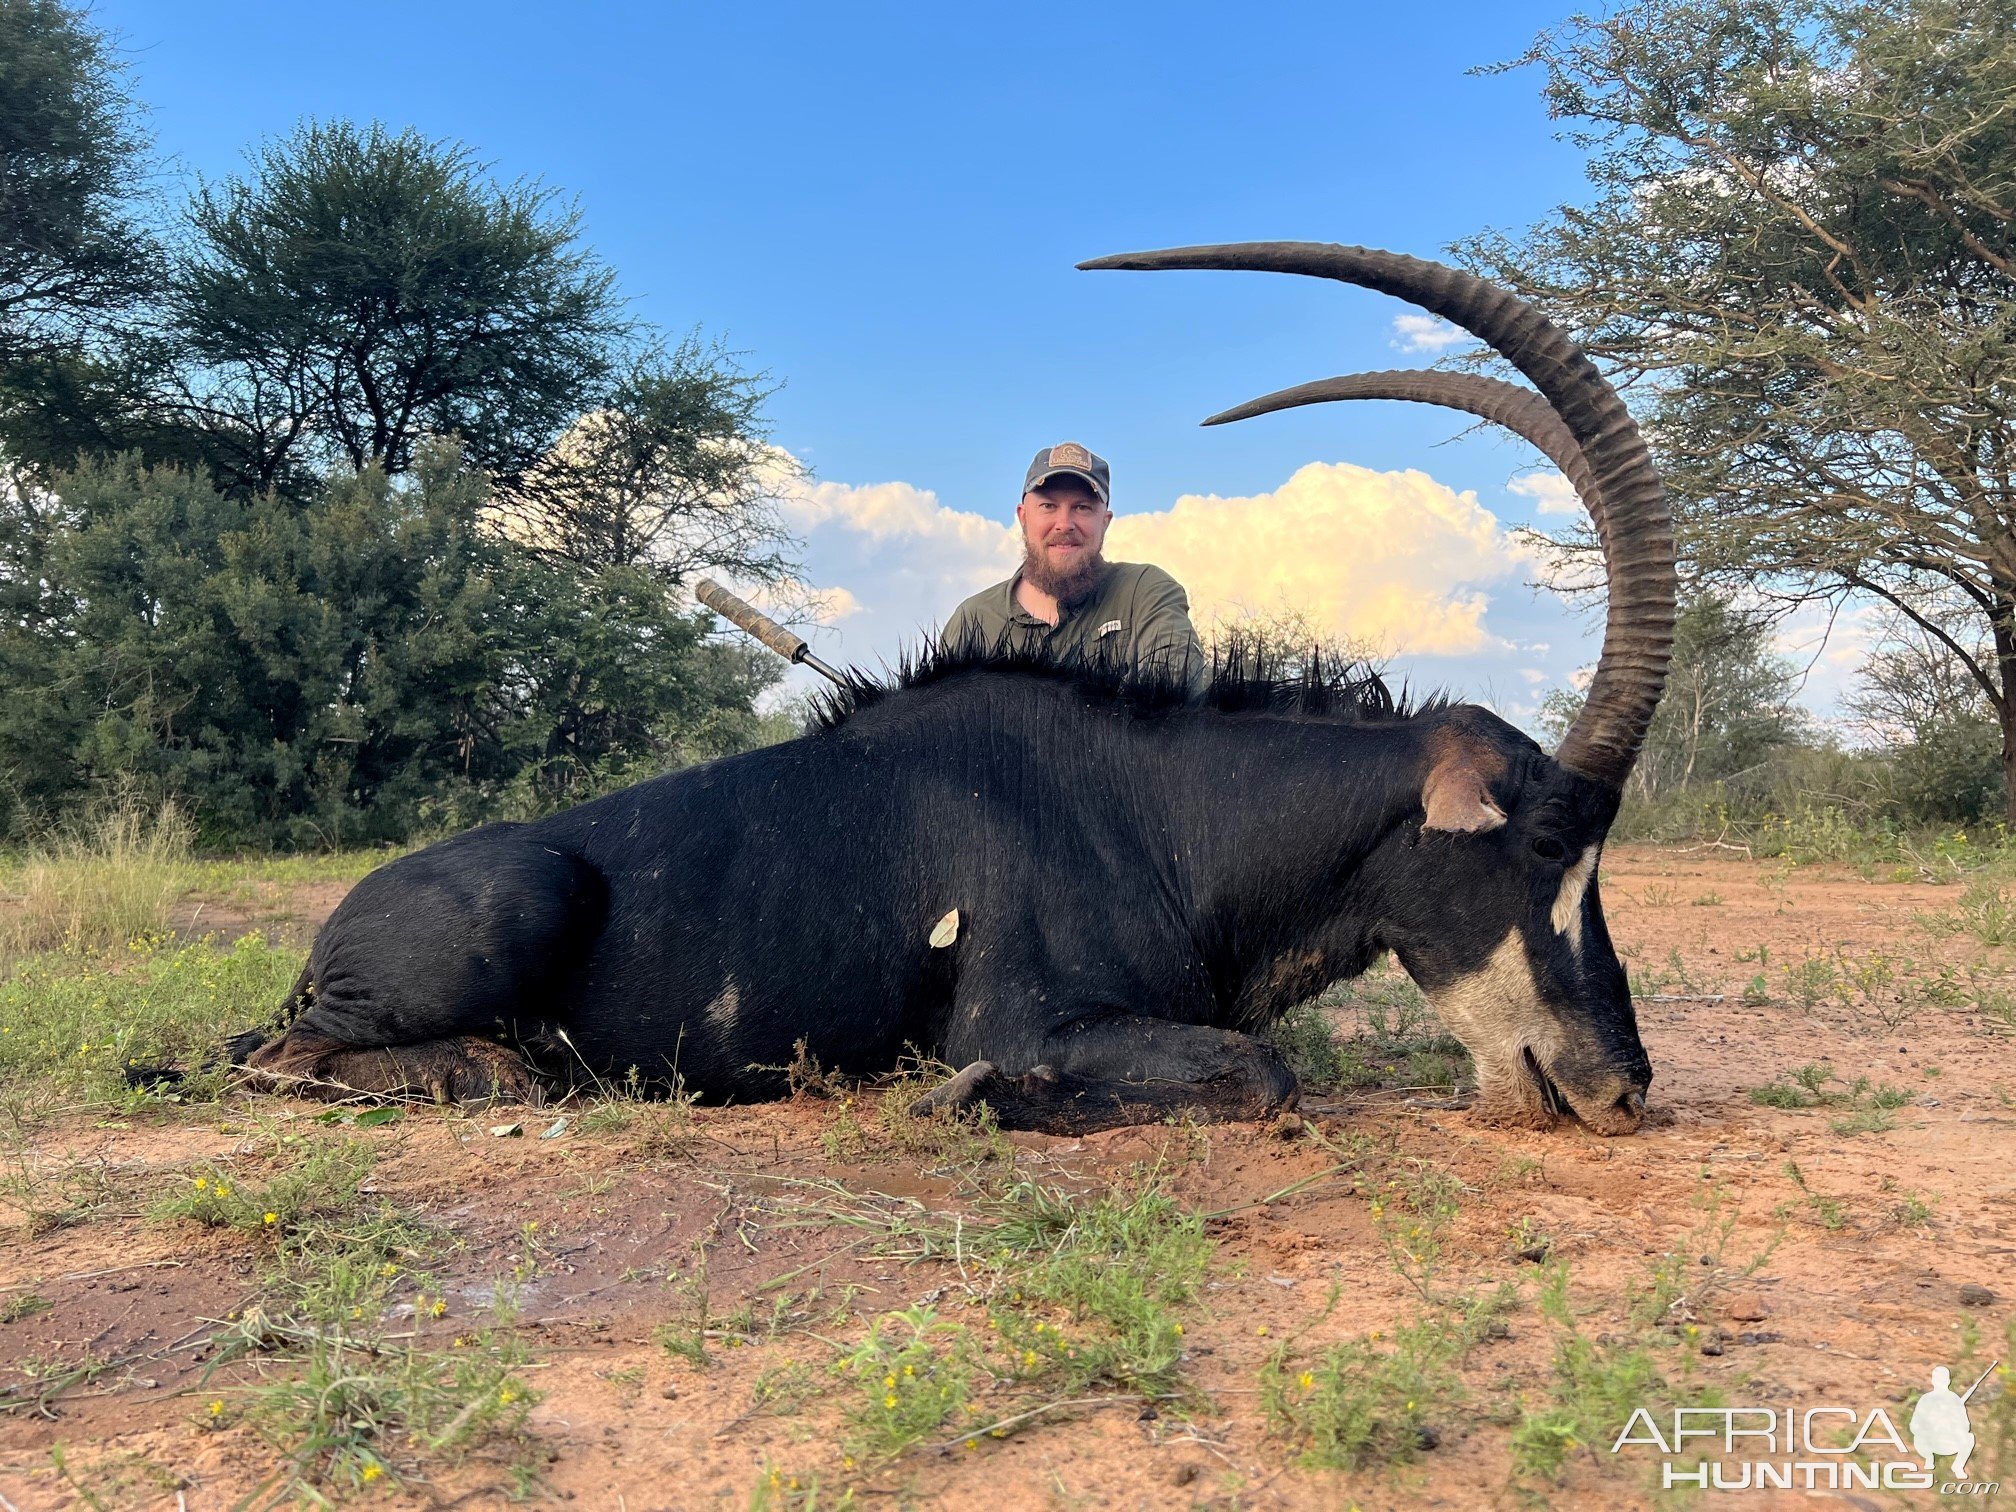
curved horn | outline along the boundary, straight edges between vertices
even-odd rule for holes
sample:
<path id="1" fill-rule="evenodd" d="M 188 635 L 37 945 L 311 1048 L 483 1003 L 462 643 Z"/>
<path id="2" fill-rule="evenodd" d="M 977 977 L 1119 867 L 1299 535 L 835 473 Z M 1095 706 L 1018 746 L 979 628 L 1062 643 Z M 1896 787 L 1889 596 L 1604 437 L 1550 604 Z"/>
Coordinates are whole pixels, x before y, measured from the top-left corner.
<path id="1" fill-rule="evenodd" d="M 1644 442 L 1620 398 L 1573 342 L 1529 303 L 1480 279 L 1439 263 L 1367 248 L 1304 242 L 1266 242 L 1181 248 L 1095 259 L 1078 265 L 1085 269 L 1222 269 L 1278 272 L 1335 279 L 1393 294 L 1459 325 L 1489 344 L 1528 378 L 1556 412 L 1588 462 L 1592 485 L 1584 500 L 1599 501 L 1609 583 L 1609 601 L 1603 650 L 1584 705 L 1555 755 L 1564 766 L 1619 789 L 1630 772 L 1662 690 L 1670 657 L 1677 585 L 1670 513 Z"/>
<path id="2" fill-rule="evenodd" d="M 1591 516 L 1600 537 L 1607 536 L 1604 507 L 1588 460 L 1560 417 L 1537 392 L 1490 377 L 1427 369 L 1377 371 L 1318 380 L 1270 393 L 1208 417 L 1202 425 L 1216 426 L 1300 406 L 1329 402 L 1370 399 L 1416 402 L 1464 411 L 1511 431 L 1539 449 L 1568 479 Z"/>

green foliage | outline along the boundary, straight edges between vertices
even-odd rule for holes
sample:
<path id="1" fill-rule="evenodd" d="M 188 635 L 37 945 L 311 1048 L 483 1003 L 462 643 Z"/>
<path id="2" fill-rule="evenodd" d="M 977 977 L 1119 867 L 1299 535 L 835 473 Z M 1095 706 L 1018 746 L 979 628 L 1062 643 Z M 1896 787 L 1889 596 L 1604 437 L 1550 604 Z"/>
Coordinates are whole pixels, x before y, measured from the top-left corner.
<path id="1" fill-rule="evenodd" d="M 267 1181 L 239 1177 L 227 1169 L 211 1163 L 189 1176 L 187 1184 L 168 1195 L 155 1208 L 156 1218 L 189 1220 L 209 1226 L 279 1236 L 294 1234 L 307 1221 L 334 1215 L 356 1201 L 358 1188 L 376 1160 L 370 1146 L 359 1142 L 320 1143 Z"/>
<path id="2" fill-rule="evenodd" d="M 511 474 L 530 464 L 574 417 L 592 405 L 623 329 L 611 275 L 577 244 L 578 216 L 537 185 L 492 183 L 466 148 L 400 130 L 316 121 L 257 151 L 250 177 L 200 187 L 189 210 L 189 238 L 177 251 L 168 296 L 170 319 L 209 410 L 230 415 L 237 477 L 252 488 L 272 487 L 296 467 L 406 470 L 423 436 L 457 435 L 479 466 Z"/>
<path id="3" fill-rule="evenodd" d="M 1393 1330 L 1388 1340 L 1379 1333 L 1329 1346 L 1312 1362 L 1299 1361 L 1287 1345 L 1276 1350 L 1261 1370 L 1261 1405 L 1274 1432 L 1303 1445 L 1302 1462 L 1310 1467 L 1349 1470 L 1410 1462 L 1443 1431 L 1467 1394 L 1455 1369 L 1479 1338 L 1495 1307 L 1494 1302 L 1431 1315 Z"/>
<path id="4" fill-rule="evenodd" d="M 193 1067 L 215 1052 L 221 1030 L 265 1021 L 285 994 L 302 965 L 299 951 L 275 949 L 254 932 L 221 949 L 208 943 L 172 944 L 157 937 L 139 940 L 113 958 L 92 958 L 58 952 L 28 957 L 0 982 L 0 1083 L 40 1087 L 79 1100 L 118 1102 L 143 1095 L 128 1090 L 127 1071 L 170 1064 Z M 222 1072 L 192 1074 L 174 1093 L 183 1100 L 216 1096 Z"/>
<path id="5" fill-rule="evenodd" d="M 866 1340 L 835 1367 L 856 1383 L 856 1392 L 845 1413 L 852 1431 L 850 1446 L 856 1453 L 892 1456 L 939 1433 L 945 1425 L 964 1413 L 976 1374 L 973 1343 L 965 1326 L 943 1319 L 929 1306 L 917 1306 L 876 1319 Z"/>
<path id="6" fill-rule="evenodd" d="M 429 1350 L 408 1344 L 391 1348 L 334 1337 L 310 1341 L 301 1360 L 288 1364 L 288 1375 L 217 1400 L 238 1403 L 245 1419 L 286 1454 L 290 1486 L 327 1488 L 339 1492 L 378 1489 L 419 1471 L 421 1457 L 452 1456 L 486 1440 L 517 1434 L 540 1397 L 519 1374 L 529 1355 L 522 1344 L 502 1332 L 484 1331 L 467 1349 Z"/>
<path id="7" fill-rule="evenodd" d="M 1282 1053 L 1302 1084 L 1312 1088 L 1398 1087 L 1452 1090 L 1474 1077 L 1468 1052 L 1443 1026 L 1410 978 L 1389 964 L 1326 990 L 1320 997 L 1294 1006 L 1260 1036 Z"/>
<path id="8" fill-rule="evenodd" d="M 624 316 L 612 275 L 578 239 L 578 213 L 539 184 L 497 182 L 466 147 L 376 125 L 313 121 L 257 150 L 247 174 L 202 186 L 159 250 L 126 213 L 142 149 L 112 49 L 81 13 L 45 0 L 0 0 L 0 690 L 33 695 L 0 699 L 0 834 L 17 839 L 111 790 L 184 801 L 206 845 L 329 847 L 542 812 L 678 765 L 777 736 L 751 703 L 779 674 L 761 652 L 711 640 L 712 616 L 680 611 L 670 594 L 701 569 L 774 582 L 794 570 L 774 493 L 792 464 L 763 445 L 766 381 L 697 336 L 668 346 Z"/>
<path id="9" fill-rule="evenodd" d="M 0 209 L 0 414 L 9 409 L 6 380 L 24 360 L 74 347 L 131 298 L 146 266 L 147 241 L 131 220 L 131 203 L 140 188 L 142 139 L 121 67 L 105 37 L 89 24 L 87 13 L 50 0 L 0 0 Z"/>
<path id="10" fill-rule="evenodd" d="M 1687 0 L 1637 0 L 1544 34 L 1522 60 L 1544 70 L 1546 103 L 1588 153 L 1593 196 L 1519 239 L 1481 236 L 1462 248 L 1474 267 L 1526 294 L 1644 394 L 1640 410 L 1674 503 L 1680 550 L 1694 580 L 1719 591 L 1762 590 L 1789 604 L 1873 596 L 1943 646 L 1980 688 L 2004 733 L 2003 751 L 2016 751 L 2016 703 L 1994 646 L 2016 603 L 2015 528 L 2003 459 L 2016 442 L 2010 419 L 1981 400 L 2016 380 L 2016 350 L 2006 338 L 2016 307 L 2016 219 L 2008 209 L 2016 131 L 2005 104 L 2016 83 L 2016 10 L 2008 0 L 1756 0 L 1704 7 Z M 1563 544 L 1576 555 L 1594 548 L 1587 532 Z M 1928 748 L 1913 758 L 1938 767 L 1948 758 Z"/>
<path id="11" fill-rule="evenodd" d="M 1894 1124 L 1894 1111 L 1911 1103 L 1911 1094 L 1886 1083 L 1873 1085 L 1867 1076 L 1858 1076 L 1851 1082 L 1838 1082 L 1832 1067 L 1826 1063 L 1813 1063 L 1799 1069 L 1789 1082 L 1775 1082 L 1750 1090 L 1750 1100 L 1757 1105 L 1792 1110 L 1832 1107 L 1840 1110 L 1840 1116 L 1830 1121 L 1831 1131 L 1842 1136 L 1888 1131 Z"/>
<path id="12" fill-rule="evenodd" d="M 990 1207 L 996 1224 L 972 1243 L 998 1267 L 1009 1286 L 1009 1306 L 993 1312 L 1003 1343 L 1024 1352 L 1026 1369 L 1055 1374 L 1070 1391 L 1101 1381 L 1146 1391 L 1173 1390 L 1183 1349 L 1183 1329 L 1173 1309 L 1194 1297 L 1212 1248 L 1199 1219 L 1152 1186 L 1133 1195 L 1109 1194 L 1089 1200 L 1031 1182 L 1019 1182 Z"/>
<path id="13" fill-rule="evenodd" d="M 501 812 L 524 816 L 748 741 L 755 723 L 750 701 L 777 673 L 754 653 L 705 642 L 706 618 L 676 610 L 657 576 L 629 567 L 587 573 L 519 546 L 484 527 L 485 486 L 449 449 L 431 449 L 405 484 L 374 469 L 336 481 L 306 509 L 276 495 L 232 498 L 192 475 L 118 460 L 84 465 L 60 485 L 67 518 L 45 540 L 38 621 L 0 631 L 1 649 L 46 696 L 0 704 L 0 770 L 22 815 L 49 813 L 108 782 L 182 797 L 208 842 L 315 847 L 405 839 L 423 826 L 459 826 Z"/>
<path id="14" fill-rule="evenodd" d="M 1701 593 L 1687 600 L 1676 619 L 1672 659 L 1665 691 L 1632 774 L 1630 792 L 1643 802 L 1656 802 L 1664 795 L 1750 772 L 1774 752 L 1799 742 L 1805 734 L 1806 715 L 1792 702 L 1799 680 L 1795 667 L 1771 650 L 1768 622 L 1737 612 L 1728 599 Z M 1543 701 L 1541 719 L 1557 742 L 1580 710 L 1581 697 L 1558 689 Z"/>

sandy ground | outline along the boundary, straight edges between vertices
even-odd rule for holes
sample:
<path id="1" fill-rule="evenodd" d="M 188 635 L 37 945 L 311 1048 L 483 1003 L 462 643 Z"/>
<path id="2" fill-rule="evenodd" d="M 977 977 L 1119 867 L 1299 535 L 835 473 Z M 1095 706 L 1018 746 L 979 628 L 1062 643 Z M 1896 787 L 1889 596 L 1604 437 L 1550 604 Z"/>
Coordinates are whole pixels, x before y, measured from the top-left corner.
<path id="1" fill-rule="evenodd" d="M 863 1317 L 930 1298 L 958 1317 L 961 1274 L 949 1263 L 882 1259 L 851 1229 L 808 1210 L 813 1180 L 944 1208 L 961 1202 L 958 1174 L 875 1152 L 836 1161 L 822 1139 L 850 1115 L 831 1099 L 697 1112 L 688 1134 L 653 1138 L 649 1129 L 494 1139 L 488 1116 L 429 1110 L 366 1132 L 382 1156 L 372 1184 L 464 1241 L 440 1267 L 448 1313 L 407 1325 L 442 1348 L 474 1326 L 495 1277 L 516 1271 L 540 1404 L 528 1423 L 538 1474 L 530 1496 L 633 1511 L 753 1506 L 775 1471 L 775 1506 L 820 1478 L 824 1508 L 851 1485 L 864 1506 L 1121 1508 L 1626 1507 L 1655 1504 L 1656 1451 L 1583 1447 L 1560 1482 L 1515 1481 L 1503 1405 L 1545 1400 L 1555 1335 L 1530 1302 L 1538 1273 L 1508 1235 L 1543 1232 L 1571 1266 L 1573 1302 L 1589 1337 L 1626 1329 L 1627 1299 L 1663 1255 L 1708 1244 L 1708 1204 L 1735 1223 L 1674 1314 L 1699 1329 L 1689 1368 L 1731 1402 L 1783 1409 L 1841 1403 L 1898 1410 L 1934 1365 L 1956 1363 L 1970 1319 L 1992 1357 L 2016 1295 L 2016 1050 L 1967 1007 L 1916 1001 L 1940 968 L 2001 974 L 2010 952 L 1925 928 L 1923 916 L 1955 905 L 1959 890 L 1757 862 L 1735 854 L 1620 847 L 1603 875 L 1613 934 L 1646 988 L 1641 1026 L 1657 1072 L 1651 1126 L 1632 1139 L 1500 1130 L 1406 1092 L 1324 1097 L 1303 1111 L 1335 1137 L 1357 1132 L 1455 1174 L 1466 1188 L 1440 1263 L 1446 1289 L 1519 1283 L 1528 1299 L 1463 1366 L 1470 1402 L 1436 1425 L 1440 1443 L 1407 1467 L 1353 1475 L 1303 1468 L 1259 1412 L 1258 1370 L 1284 1338 L 1308 1349 L 1408 1320 L 1418 1299 L 1392 1265 L 1359 1185 L 1333 1175 L 1273 1204 L 1252 1204 L 1336 1163 L 1320 1145 L 1245 1126 L 1112 1132 L 1079 1140 L 1013 1136 L 1021 1174 L 1080 1186 L 1159 1161 L 1168 1191 L 1215 1219 L 1212 1279 L 1188 1316 L 1189 1376 L 1207 1399 L 1187 1412 L 1145 1410 L 1138 1401 L 1065 1410 L 1007 1439 L 847 1469 L 833 1385 L 784 1411 L 761 1407 L 751 1388 L 781 1364 L 831 1360 L 822 1312 L 850 1286 Z M 317 1109 L 264 1100 L 198 1123 L 72 1120 L 44 1132 L 41 1157 L 87 1157 L 131 1200 L 93 1222 L 0 1244 L 0 1300 L 30 1292 L 49 1307 L 0 1326 L 0 1385 L 53 1361 L 124 1361 L 42 1412 L 0 1414 L 0 1495 L 15 1508 L 244 1506 L 280 1461 L 249 1423 L 208 1424 L 204 1407 L 249 1367 L 206 1373 L 205 1334 L 253 1294 L 253 1239 L 144 1220 L 140 1210 L 202 1159 L 245 1159 L 253 1119 L 307 1120 Z M 1912 1094 L 1886 1131 L 1834 1133 L 1843 1110 L 1759 1107 L 1748 1093 L 1817 1060 Z M 783 1332 L 717 1351 L 704 1372 L 653 1341 L 704 1262 L 715 1313 L 789 1294 Z M 506 1504 L 514 1485 L 497 1458 L 479 1455 L 365 1504 L 483 1507 Z M 1745 1493 L 1744 1505 L 1931 1505 L 1929 1493 Z M 1787 969 L 1818 957 L 1871 985 L 1804 1007 Z M 1761 966 L 1770 1002 L 1739 1000 Z M 51 1468 L 59 1446 L 76 1481 Z"/>

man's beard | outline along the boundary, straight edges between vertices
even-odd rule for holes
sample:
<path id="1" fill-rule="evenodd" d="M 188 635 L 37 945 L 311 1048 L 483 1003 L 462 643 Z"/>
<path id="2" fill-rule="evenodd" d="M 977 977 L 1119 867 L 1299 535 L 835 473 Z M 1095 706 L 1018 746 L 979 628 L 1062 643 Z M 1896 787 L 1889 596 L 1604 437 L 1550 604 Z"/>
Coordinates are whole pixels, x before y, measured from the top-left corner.
<path id="1" fill-rule="evenodd" d="M 1093 596 L 1106 575 L 1107 565 L 1100 552 L 1095 551 L 1072 568 L 1060 571 L 1051 568 L 1040 548 L 1025 543 L 1025 559 L 1022 570 L 1023 580 L 1055 599 L 1061 608 L 1072 608 Z"/>

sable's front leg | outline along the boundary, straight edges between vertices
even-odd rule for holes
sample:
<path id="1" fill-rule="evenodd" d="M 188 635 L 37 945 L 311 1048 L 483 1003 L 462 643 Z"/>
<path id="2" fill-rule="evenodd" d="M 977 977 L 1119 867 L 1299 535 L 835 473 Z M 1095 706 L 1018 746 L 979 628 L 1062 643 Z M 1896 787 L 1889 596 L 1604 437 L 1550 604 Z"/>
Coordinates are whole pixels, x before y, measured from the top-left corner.
<path id="1" fill-rule="evenodd" d="M 1133 1015 L 1114 1014 L 1078 1021 L 1045 1037 L 1040 1062 L 1019 1075 L 995 1062 L 979 1059 L 912 1105 L 912 1113 L 965 1109 L 986 1102 L 1003 1128 L 1070 1134 L 1155 1122 L 1183 1113 L 1208 1121 L 1259 1120 L 1293 1104 L 1299 1092 L 1293 1075 L 1272 1048 L 1236 1032 Z"/>

